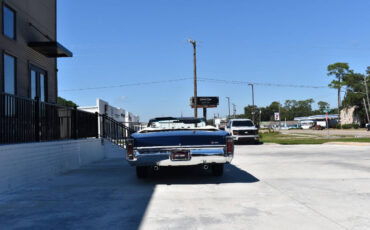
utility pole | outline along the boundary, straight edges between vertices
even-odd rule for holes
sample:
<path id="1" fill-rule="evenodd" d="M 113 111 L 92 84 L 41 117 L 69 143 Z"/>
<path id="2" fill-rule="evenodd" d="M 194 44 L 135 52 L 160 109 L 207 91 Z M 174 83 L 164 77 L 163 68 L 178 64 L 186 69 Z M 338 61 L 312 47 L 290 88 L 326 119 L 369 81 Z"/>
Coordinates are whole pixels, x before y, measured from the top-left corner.
<path id="1" fill-rule="evenodd" d="M 262 112 L 260 108 L 259 115 L 259 126 L 261 126 L 261 116 Z"/>
<path id="2" fill-rule="evenodd" d="M 366 92 L 365 90 L 366 94 L 368 107 L 368 110 L 370 110 L 370 102 L 368 89 L 367 85 L 367 81 L 366 76 L 364 76 L 364 80 L 365 88 Z M 366 108 L 366 103 L 365 106 Z"/>
<path id="3" fill-rule="evenodd" d="M 197 42 L 191 39 L 189 39 L 189 41 L 193 46 L 193 53 L 194 69 L 194 116 L 196 119 L 198 115 L 197 112 L 197 78 L 196 73 L 196 44 Z"/>
<path id="4" fill-rule="evenodd" d="M 280 101 L 279 104 L 279 132 L 281 128 L 281 120 L 280 107 Z"/>
<path id="5" fill-rule="evenodd" d="M 253 124 L 255 122 L 254 117 L 255 112 L 254 107 L 254 85 L 250 83 L 251 84 L 247 84 L 251 86 L 252 92 L 252 118 Z"/>
<path id="6" fill-rule="evenodd" d="M 368 123 L 370 123 L 369 112 L 366 105 L 365 98 L 363 98 L 363 102 L 365 109 L 367 117 Z"/>
<path id="7" fill-rule="evenodd" d="M 233 108 L 233 114 L 235 120 L 236 114 L 236 105 L 233 103 L 232 102 Z"/>
<path id="8" fill-rule="evenodd" d="M 228 119 L 230 119 L 230 97 L 226 97 L 228 101 Z"/>

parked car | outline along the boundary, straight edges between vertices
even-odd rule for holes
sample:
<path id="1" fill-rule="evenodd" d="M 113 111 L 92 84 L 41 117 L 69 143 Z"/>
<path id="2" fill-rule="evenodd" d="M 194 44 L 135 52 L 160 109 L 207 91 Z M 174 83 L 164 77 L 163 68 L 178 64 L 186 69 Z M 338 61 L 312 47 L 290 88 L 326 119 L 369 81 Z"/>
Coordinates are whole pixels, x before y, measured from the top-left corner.
<path id="1" fill-rule="evenodd" d="M 303 129 L 310 129 L 314 127 L 315 123 L 313 120 L 304 120 L 300 121 L 300 127 Z"/>
<path id="2" fill-rule="evenodd" d="M 324 130 L 324 127 L 320 125 L 315 125 L 313 128 L 313 130 Z"/>
<path id="3" fill-rule="evenodd" d="M 370 123 L 366 124 L 366 127 L 367 131 L 370 131 Z"/>
<path id="4" fill-rule="evenodd" d="M 221 130 L 225 130 L 225 128 L 227 124 L 227 119 L 225 118 L 216 118 L 215 117 L 214 122 L 215 127 Z"/>
<path id="5" fill-rule="evenodd" d="M 248 142 L 259 143 L 259 138 L 258 129 L 253 123 L 250 119 L 231 119 L 228 123 L 226 127 L 225 131 L 229 133 L 232 137 L 235 142 Z"/>
<path id="6" fill-rule="evenodd" d="M 212 172 L 214 176 L 223 176 L 224 164 L 231 162 L 234 152 L 234 147 L 232 138 L 227 132 L 220 130 L 213 126 L 207 126 L 204 118 L 185 118 L 161 117 L 150 120 L 147 127 L 132 135 L 126 144 L 127 159 L 130 165 L 136 166 L 136 173 L 138 178 L 146 178 L 151 169 L 157 170 L 161 167 L 172 166 L 193 166 L 198 165 L 205 169 L 211 168 Z"/>

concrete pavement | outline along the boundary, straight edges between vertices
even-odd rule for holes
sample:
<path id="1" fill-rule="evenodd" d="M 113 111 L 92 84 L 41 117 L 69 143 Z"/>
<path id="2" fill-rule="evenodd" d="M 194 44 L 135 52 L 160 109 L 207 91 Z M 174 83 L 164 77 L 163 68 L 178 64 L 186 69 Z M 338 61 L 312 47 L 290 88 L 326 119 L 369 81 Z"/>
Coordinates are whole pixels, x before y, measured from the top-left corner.
<path id="1" fill-rule="evenodd" d="M 142 182 L 136 179 L 134 169 L 127 165 L 122 158 L 107 159 L 57 177 L 46 183 L 0 195 L 0 229 L 20 229 L 24 228 L 39 229 L 160 229 L 370 229 L 370 146 L 312 145 L 285 146 L 281 145 L 236 146 L 235 158 L 232 164 L 227 166 L 223 177 L 219 178 L 212 177 L 209 172 L 190 169 L 171 169 L 163 170 Z"/>

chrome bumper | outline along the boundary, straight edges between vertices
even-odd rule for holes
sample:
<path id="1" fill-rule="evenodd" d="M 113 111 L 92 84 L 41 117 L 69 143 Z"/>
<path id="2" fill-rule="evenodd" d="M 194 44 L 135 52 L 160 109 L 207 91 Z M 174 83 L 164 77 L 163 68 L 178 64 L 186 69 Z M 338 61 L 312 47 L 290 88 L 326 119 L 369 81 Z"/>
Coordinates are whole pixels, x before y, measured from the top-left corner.
<path id="1" fill-rule="evenodd" d="M 253 141 L 251 140 L 258 141 L 259 139 L 259 135 L 233 135 L 232 137 L 234 141 L 248 141 L 246 140 Z"/>
<path id="2" fill-rule="evenodd" d="M 177 160 L 175 161 L 170 159 L 170 155 L 173 150 L 168 150 L 162 151 L 158 150 L 155 152 L 141 152 L 138 150 L 134 150 L 134 159 L 130 160 L 128 159 L 129 164 L 133 166 L 188 166 L 205 164 L 220 163 L 230 163 L 234 155 L 226 155 L 223 148 L 217 148 L 213 149 L 189 149 L 190 156 L 190 160 Z"/>

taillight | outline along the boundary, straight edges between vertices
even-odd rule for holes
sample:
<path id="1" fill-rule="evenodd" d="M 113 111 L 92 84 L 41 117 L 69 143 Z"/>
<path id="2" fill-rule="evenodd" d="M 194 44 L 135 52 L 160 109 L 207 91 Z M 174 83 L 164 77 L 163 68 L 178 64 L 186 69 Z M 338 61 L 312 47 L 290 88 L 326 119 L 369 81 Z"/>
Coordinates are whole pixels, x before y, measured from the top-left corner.
<path id="1" fill-rule="evenodd" d="M 226 154 L 229 155 L 233 155 L 234 150 L 234 146 L 233 139 L 230 137 L 226 139 Z"/>
<path id="2" fill-rule="evenodd" d="M 238 131 L 236 130 L 234 130 L 233 133 L 233 135 L 238 135 Z"/>
<path id="3" fill-rule="evenodd" d="M 126 156 L 128 160 L 133 160 L 134 158 L 133 144 L 134 142 L 132 139 L 128 139 L 126 143 Z"/>

